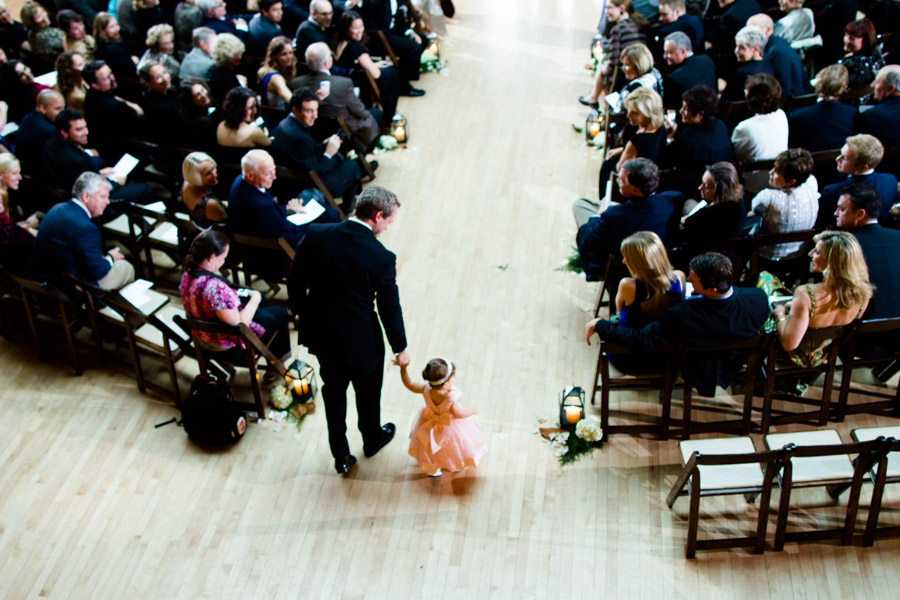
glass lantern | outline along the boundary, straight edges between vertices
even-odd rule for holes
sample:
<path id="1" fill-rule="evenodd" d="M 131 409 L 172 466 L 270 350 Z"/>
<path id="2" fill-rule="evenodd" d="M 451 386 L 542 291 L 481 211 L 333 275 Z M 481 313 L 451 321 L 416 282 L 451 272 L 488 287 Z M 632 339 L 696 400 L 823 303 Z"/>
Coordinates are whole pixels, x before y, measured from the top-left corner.
<path id="1" fill-rule="evenodd" d="M 587 115 L 584 130 L 587 143 L 591 143 L 597 135 L 603 131 L 604 125 L 604 118 L 598 110 L 594 109 Z"/>
<path id="2" fill-rule="evenodd" d="M 391 133 L 396 140 L 398 144 L 405 145 L 407 144 L 409 135 L 407 119 L 400 114 L 395 114 L 392 121 L 391 128 Z"/>
<path id="3" fill-rule="evenodd" d="M 585 418 L 585 393 L 582 388 L 575 386 L 569 386 L 564 389 L 559 398 L 560 414 L 560 427 L 567 429 L 571 429 L 581 420 Z"/>
<path id="4" fill-rule="evenodd" d="M 305 403 L 313 399 L 317 391 L 317 384 L 315 372 L 311 366 L 301 360 L 296 359 L 289 367 L 285 380 L 286 384 L 290 390 L 293 398 L 301 403 Z"/>

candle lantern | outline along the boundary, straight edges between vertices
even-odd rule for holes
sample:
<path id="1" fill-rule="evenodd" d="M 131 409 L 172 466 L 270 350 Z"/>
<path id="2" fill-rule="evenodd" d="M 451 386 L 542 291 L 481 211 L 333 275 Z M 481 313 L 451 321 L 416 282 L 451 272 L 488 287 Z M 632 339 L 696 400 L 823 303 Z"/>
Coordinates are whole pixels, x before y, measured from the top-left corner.
<path id="1" fill-rule="evenodd" d="M 588 115 L 585 124 L 585 133 L 586 141 L 590 143 L 603 130 L 604 118 L 598 110 L 592 110 Z"/>
<path id="2" fill-rule="evenodd" d="M 594 35 L 592 42 L 591 49 L 592 56 L 599 64 L 603 58 L 603 48 L 602 41 L 603 39 L 601 34 L 598 33 Z"/>
<path id="3" fill-rule="evenodd" d="M 439 46 L 437 39 L 431 39 L 426 49 L 438 60 L 440 59 Z"/>
<path id="4" fill-rule="evenodd" d="M 393 118 L 391 126 L 391 132 L 393 136 L 399 144 L 404 145 L 408 142 L 409 132 L 407 119 L 398 113 Z"/>
<path id="5" fill-rule="evenodd" d="M 585 393 L 582 388 L 575 386 L 567 386 L 560 395 L 559 401 L 560 409 L 560 425 L 562 428 L 569 429 L 573 428 L 580 420 L 585 418 Z"/>
<path id="6" fill-rule="evenodd" d="M 285 380 L 294 400 L 305 403 L 314 398 L 317 391 L 317 385 L 315 373 L 311 366 L 301 360 L 297 359 L 289 366 Z"/>

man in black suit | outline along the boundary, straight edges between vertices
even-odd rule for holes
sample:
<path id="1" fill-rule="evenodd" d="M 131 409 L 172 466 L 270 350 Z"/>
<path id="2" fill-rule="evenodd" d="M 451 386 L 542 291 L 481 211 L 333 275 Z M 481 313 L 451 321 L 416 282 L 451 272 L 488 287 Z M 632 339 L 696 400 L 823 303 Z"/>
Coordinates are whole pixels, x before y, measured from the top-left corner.
<path id="1" fill-rule="evenodd" d="M 394 193 L 377 186 L 370 186 L 359 196 L 355 216 L 339 224 L 311 225 L 305 237 L 298 247 L 289 278 L 289 297 L 293 314 L 299 317 L 298 338 L 319 360 L 330 445 L 337 473 L 346 474 L 357 460 L 350 452 L 346 434 L 346 389 L 351 382 L 355 390 L 359 429 L 362 435 L 365 457 L 371 457 L 390 441 L 395 433 L 394 423 L 380 424 L 380 399 L 384 365 L 384 343 L 379 318 L 385 330 L 397 363 L 408 364 L 409 358 L 396 278 L 396 257 L 375 238 L 389 227 L 396 216 L 399 204 Z"/>
<path id="2" fill-rule="evenodd" d="M 367 29 L 382 31 L 395 54 L 399 63 L 398 68 L 408 82 L 419 80 L 421 56 L 427 45 L 412 28 L 407 13 L 407 7 L 400 2 L 389 0 L 351 0 L 359 6 L 359 11 Z M 386 51 L 378 36 L 372 36 L 369 41 L 373 51 L 377 54 L 386 55 Z M 405 90 L 401 90 L 401 94 L 415 97 L 424 95 L 425 91 L 411 86 L 407 83 Z M 348 4 L 348 10 L 352 4 Z"/>
<path id="3" fill-rule="evenodd" d="M 896 260 L 900 253 L 900 231 L 883 228 L 878 224 L 878 216 L 881 211 L 881 200 L 876 190 L 863 184 L 851 184 L 842 190 L 835 215 L 838 227 L 851 232 L 857 239 L 862 249 L 869 272 L 869 280 L 876 288 L 863 316 L 863 319 L 900 318 L 900 261 Z M 858 354 L 862 356 L 877 356 L 894 351 L 900 342 L 895 336 L 882 336 L 866 341 L 858 346 Z"/>
<path id="4" fill-rule="evenodd" d="M 276 152 L 280 164 L 285 164 L 308 171 L 314 170 L 334 197 L 342 196 L 347 213 L 352 206 L 353 199 L 361 188 L 361 177 L 360 168 L 356 161 L 344 159 L 338 152 L 343 141 L 338 134 L 333 135 L 320 144 L 315 141 L 310 131 L 318 116 L 318 99 L 315 94 L 305 88 L 293 93 L 291 100 L 292 113 L 281 121 L 273 133 L 272 149 Z"/>
<path id="5" fill-rule="evenodd" d="M 860 114 L 859 130 L 877 136 L 885 147 L 891 147 L 900 145 L 900 100 L 900 65 L 887 65 L 879 71 L 873 83 L 874 97 L 880 103 Z"/>
<path id="6" fill-rule="evenodd" d="M 160 63 L 154 62 L 146 62 L 139 71 L 142 82 L 149 88 L 142 103 L 145 117 L 146 129 L 145 137 L 148 141 L 172 145 L 181 145 L 185 131 L 186 125 L 176 102 L 170 90 L 171 83 L 169 71 Z"/>
<path id="7" fill-rule="evenodd" d="M 143 116 L 143 109 L 136 104 L 125 100 L 116 95 L 117 84 L 115 76 L 110 68 L 104 61 L 94 60 L 86 64 L 83 70 L 83 80 L 90 86 L 85 97 L 85 116 L 93 131 L 90 143 L 111 160 L 117 160 L 124 152 L 120 138 L 126 135 L 141 137 L 144 131 Z"/>
<path id="8" fill-rule="evenodd" d="M 660 24 L 659 35 L 664 39 L 671 34 L 677 32 L 683 32 L 688 36 L 693 47 L 702 52 L 704 36 L 704 30 L 702 22 L 698 17 L 687 13 L 684 0 L 659 0 L 659 20 Z"/>
<path id="9" fill-rule="evenodd" d="M 585 339 L 590 345 L 590 337 L 596 332 L 602 340 L 610 341 L 638 353 L 660 348 L 669 344 L 684 343 L 693 346 L 708 347 L 732 344 L 756 335 L 770 312 L 768 297 L 761 289 L 732 287 L 733 271 L 731 261 L 722 254 L 711 252 L 694 257 L 690 262 L 690 273 L 688 279 L 692 284 L 696 294 L 672 307 L 658 320 L 642 328 L 623 327 L 604 319 L 594 319 L 585 326 Z M 744 357 L 740 352 L 695 360 L 693 366 L 694 385 L 702 396 L 713 396 L 717 384 L 724 388 L 730 384 Z"/>
<path id="10" fill-rule="evenodd" d="M 625 162 L 618 173 L 618 189 L 624 201 L 620 204 L 616 204 L 601 212 L 601 203 L 582 198 L 573 203 L 573 212 L 578 230 L 576 241 L 582 266 L 588 281 L 597 281 L 602 277 L 610 254 L 619 254 L 621 241 L 636 231 L 652 231 L 664 239 L 668 222 L 674 210 L 675 203 L 682 199 L 679 192 L 655 193 L 658 186 L 658 167 L 651 161 L 645 158 L 634 158 Z"/>
<path id="11" fill-rule="evenodd" d="M 349 78 L 330 74 L 330 70 L 333 65 L 332 50 L 323 42 L 316 42 L 307 48 L 305 57 L 310 73 L 293 78 L 290 84 L 292 90 L 305 89 L 315 92 L 322 87 L 323 82 L 327 82 L 329 93 L 319 102 L 319 113 L 324 117 L 332 119 L 343 118 L 356 138 L 368 149 L 377 139 L 380 128 L 379 124 L 383 113 L 377 108 L 367 109 L 360 99 L 353 92 L 354 83 Z"/>
<path id="12" fill-rule="evenodd" d="M 840 96 L 849 84 L 849 75 L 846 67 L 839 64 L 833 64 L 819 71 L 816 75 L 815 91 L 819 99 L 814 105 L 794 110 L 789 115 L 789 148 L 801 147 L 811 152 L 823 151 L 839 148 L 853 132 L 856 108 L 840 102 Z"/>
<path id="13" fill-rule="evenodd" d="M 295 50 L 298 56 L 304 56 L 306 50 L 310 44 L 318 42 L 330 43 L 332 36 L 331 28 L 333 15 L 333 8 L 328 0 L 313 0 L 310 4 L 310 16 L 297 29 L 294 40 Z"/>
<path id="14" fill-rule="evenodd" d="M 663 101 L 665 108 L 678 110 L 682 105 L 682 96 L 684 92 L 698 85 L 703 85 L 713 89 L 717 89 L 717 82 L 714 63 L 707 55 L 694 55 L 692 42 L 687 34 L 682 32 L 675 32 L 666 36 L 663 47 L 663 56 L 670 69 L 669 73 L 664 82 L 663 88 L 664 92 Z"/>
<path id="15" fill-rule="evenodd" d="M 763 54 L 763 58 L 771 64 L 776 78 L 780 82 L 784 95 L 797 96 L 809 93 L 812 89 L 809 83 L 809 79 L 804 71 L 800 57 L 786 41 L 773 33 L 774 29 L 774 23 L 771 17 L 764 13 L 754 15 L 748 19 L 747 24 L 759 28 L 763 31 L 766 38 Z"/>
<path id="16" fill-rule="evenodd" d="M 251 18 L 248 26 L 247 45 L 247 52 L 254 56 L 265 57 L 269 42 L 276 37 L 284 35 L 280 25 L 283 14 L 283 4 L 281 0 L 259 0 L 259 12 Z"/>
<path id="17" fill-rule="evenodd" d="M 22 120 L 16 138 L 16 155 L 20 159 L 22 171 L 27 174 L 33 176 L 40 174 L 40 163 L 43 152 L 43 148 L 47 141 L 57 136 L 57 131 L 54 123 L 57 115 L 65 108 L 65 99 L 57 90 L 47 89 L 39 93 L 36 100 L 36 108 L 25 116 Z"/>

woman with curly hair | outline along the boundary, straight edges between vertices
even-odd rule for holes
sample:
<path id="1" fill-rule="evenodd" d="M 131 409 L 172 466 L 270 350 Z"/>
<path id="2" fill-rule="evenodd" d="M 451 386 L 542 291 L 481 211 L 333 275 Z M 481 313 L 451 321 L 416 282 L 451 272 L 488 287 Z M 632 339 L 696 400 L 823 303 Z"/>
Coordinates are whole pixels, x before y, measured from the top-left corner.
<path id="1" fill-rule="evenodd" d="M 277 36 L 269 42 L 266 53 L 266 57 L 257 73 L 260 96 L 263 105 L 287 110 L 292 93 L 289 84 L 296 74 L 296 59 L 291 40 L 284 36 Z"/>
<path id="2" fill-rule="evenodd" d="M 89 87 L 82 79 L 82 71 L 85 65 L 85 59 L 80 53 L 73 51 L 67 51 L 60 55 L 57 61 L 57 82 L 55 87 L 64 96 L 67 107 L 84 111 L 84 105 L 86 93 Z"/>
<path id="3" fill-rule="evenodd" d="M 243 147 L 252 148 L 269 146 L 271 141 L 266 130 L 254 123 L 258 116 L 259 99 L 255 92 L 242 87 L 233 88 L 227 95 L 223 107 L 223 121 L 217 126 L 217 141 L 220 146 L 229 147 Z"/>
<path id="4" fill-rule="evenodd" d="M 185 142 L 188 147 L 209 151 L 213 151 L 217 145 L 217 127 L 221 119 L 221 111 L 214 109 L 209 85 L 205 80 L 198 78 L 185 78 L 181 83 L 177 92 L 179 109 L 186 124 Z"/>
<path id="5" fill-rule="evenodd" d="M 136 66 L 139 72 L 146 64 L 155 63 L 163 65 L 169 73 L 171 81 L 177 82 L 180 63 L 173 56 L 175 47 L 174 38 L 174 28 L 168 24 L 158 24 L 153 26 L 147 31 L 146 42 L 147 49 Z"/>

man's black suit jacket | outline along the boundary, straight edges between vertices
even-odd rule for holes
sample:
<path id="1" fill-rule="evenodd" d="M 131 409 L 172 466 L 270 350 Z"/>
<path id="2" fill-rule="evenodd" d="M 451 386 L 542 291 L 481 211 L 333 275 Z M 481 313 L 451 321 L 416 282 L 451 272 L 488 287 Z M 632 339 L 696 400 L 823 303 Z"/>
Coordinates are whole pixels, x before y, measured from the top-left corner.
<path id="1" fill-rule="evenodd" d="M 135 111 L 124 102 L 116 98 L 113 93 L 100 92 L 92 88 L 86 93 L 84 114 L 90 131 L 90 145 L 112 161 L 117 159 L 124 151 L 120 137 L 127 136 L 142 138 L 144 133 L 144 121 Z"/>
<path id="2" fill-rule="evenodd" d="M 329 191 L 336 196 L 343 195 L 345 189 L 354 184 L 360 177 L 359 169 L 355 162 L 349 163 L 349 167 L 344 167 L 345 162 L 338 153 L 329 158 L 324 155 L 324 144 L 314 142 L 308 128 L 306 128 L 292 114 L 282 120 L 274 131 L 272 149 L 277 155 L 279 162 L 283 161 L 289 165 L 315 171 L 322 179 Z"/>
<path id="3" fill-rule="evenodd" d="M 20 159 L 22 171 L 31 176 L 41 175 L 41 160 L 44 146 L 48 140 L 59 136 L 54 124 L 36 109 L 26 115 L 22 120 L 16 138 L 16 155 Z"/>
<path id="4" fill-rule="evenodd" d="M 59 135 L 49 139 L 45 145 L 42 156 L 42 173 L 46 183 L 54 187 L 70 192 L 78 176 L 87 171 L 98 172 L 106 165 L 103 157 L 90 155 L 79 146 L 66 140 Z"/>
<path id="5" fill-rule="evenodd" d="M 289 278 L 289 296 L 291 309 L 299 318 L 299 341 L 323 361 L 329 361 L 333 366 L 367 370 L 381 367 L 384 357 L 384 343 L 379 316 L 392 350 L 396 354 L 405 349 L 407 344 L 396 279 L 396 256 L 385 248 L 365 225 L 352 219 L 338 224 L 310 225 L 307 234 L 298 247 Z"/>
<path id="6" fill-rule="evenodd" d="M 884 228 L 875 223 L 862 226 L 852 232 L 860 244 L 869 270 L 869 279 L 876 289 L 863 316 L 864 319 L 888 318 L 900 317 L 900 261 L 896 260 L 900 253 L 900 231 Z"/>
<path id="7" fill-rule="evenodd" d="M 865 112 L 860 113 L 859 131 L 863 133 L 868 133 L 878 138 L 886 148 L 900 145 L 900 128 L 898 124 L 900 120 L 900 96 L 894 96 L 883 101 Z"/>
<path id="8" fill-rule="evenodd" d="M 295 53 L 305 61 L 305 52 L 309 45 L 319 42 L 331 43 L 330 30 L 323 30 L 315 23 L 308 19 L 298 26 L 295 36 Z"/>
<path id="9" fill-rule="evenodd" d="M 112 264 L 104 257 L 102 233 L 83 207 L 71 200 L 54 205 L 43 219 L 35 241 L 29 266 L 29 277 L 41 281 L 48 281 L 58 285 L 62 284 L 61 275 L 66 272 L 73 273 L 81 279 L 96 285 L 97 281 L 106 276 L 112 268 Z"/>
<path id="10" fill-rule="evenodd" d="M 789 148 L 795 148 L 800 147 L 813 152 L 842 148 L 846 138 L 853 134 L 854 122 L 856 111 L 854 107 L 835 101 L 823 100 L 811 106 L 792 111 L 789 115 Z"/>
<path id="11" fill-rule="evenodd" d="M 698 85 L 705 85 L 714 90 L 718 89 L 714 63 L 708 56 L 695 54 L 687 58 L 666 77 L 663 88 L 663 103 L 666 108 L 678 110 L 682 105 L 682 94 L 689 89 Z"/>
<path id="12" fill-rule="evenodd" d="M 691 297 L 668 310 L 661 319 L 639 329 L 617 326 L 606 320 L 598 321 L 595 328 L 601 339 L 623 346 L 634 352 L 644 352 L 672 344 L 684 343 L 691 346 L 708 347 L 732 344 L 754 336 L 769 314 L 769 304 L 767 295 L 761 289 L 732 287 L 733 295 L 725 299 L 713 299 L 699 296 Z M 695 358 L 692 367 L 694 378 L 693 384 L 703 396 L 714 396 L 716 384 L 727 388 L 740 366 L 740 362 L 744 357 L 739 354 L 729 356 L 721 355 L 714 357 Z"/>
<path id="13" fill-rule="evenodd" d="M 766 45 L 763 58 L 771 64 L 774 71 L 774 75 L 781 85 L 783 96 L 798 96 L 813 91 L 804 72 L 800 57 L 787 41 L 776 35 L 771 35 Z"/>
<path id="14" fill-rule="evenodd" d="M 330 91 L 328 96 L 319 103 L 319 114 L 324 117 L 334 119 L 342 116 L 353 133 L 367 148 L 379 133 L 379 126 L 376 120 L 358 97 L 353 92 L 354 83 L 351 79 L 318 71 L 296 77 L 289 83 L 292 90 L 305 88 L 315 92 L 323 81 L 330 81 Z"/>

